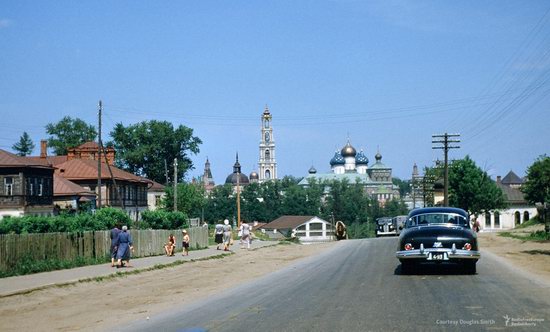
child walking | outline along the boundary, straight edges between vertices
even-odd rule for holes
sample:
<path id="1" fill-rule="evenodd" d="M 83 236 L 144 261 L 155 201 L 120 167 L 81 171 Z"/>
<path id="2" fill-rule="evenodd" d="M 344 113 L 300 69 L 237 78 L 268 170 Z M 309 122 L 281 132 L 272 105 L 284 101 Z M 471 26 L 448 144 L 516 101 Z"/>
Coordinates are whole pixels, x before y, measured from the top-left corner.
<path id="1" fill-rule="evenodd" d="M 182 232 L 183 236 L 183 240 L 182 245 L 183 249 L 182 254 L 184 256 L 188 256 L 190 240 L 190 238 L 186 230 L 183 230 Z"/>

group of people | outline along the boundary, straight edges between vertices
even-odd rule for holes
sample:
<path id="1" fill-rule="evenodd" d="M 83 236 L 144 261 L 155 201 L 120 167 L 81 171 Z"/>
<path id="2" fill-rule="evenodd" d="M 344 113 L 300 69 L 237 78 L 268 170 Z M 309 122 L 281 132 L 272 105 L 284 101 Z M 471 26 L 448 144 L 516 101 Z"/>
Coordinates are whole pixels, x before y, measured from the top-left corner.
<path id="1" fill-rule="evenodd" d="M 126 225 L 119 229 L 117 225 L 112 229 L 110 233 L 111 245 L 111 267 L 116 267 L 118 268 L 126 266 L 127 267 L 131 267 L 130 263 L 130 259 L 131 253 L 134 249 L 131 235 L 128 231 L 128 227 Z"/>
<path id="2" fill-rule="evenodd" d="M 214 235 L 217 246 L 217 250 L 222 250 L 220 247 L 223 243 L 223 251 L 229 251 L 230 246 L 233 244 L 232 232 L 232 228 L 230 224 L 228 219 L 225 219 L 223 224 L 216 224 L 215 229 Z M 241 249 L 245 248 L 250 249 L 252 238 L 252 227 L 247 223 L 243 221 L 239 229 L 238 235 L 241 239 L 240 240 Z"/>
<path id="3" fill-rule="evenodd" d="M 165 252 L 167 256 L 174 256 L 174 255 L 176 248 L 176 239 L 174 235 L 170 234 L 167 242 L 165 245 Z M 189 256 L 190 237 L 187 231 L 188 230 L 182 230 L 182 255 L 184 256 Z"/>

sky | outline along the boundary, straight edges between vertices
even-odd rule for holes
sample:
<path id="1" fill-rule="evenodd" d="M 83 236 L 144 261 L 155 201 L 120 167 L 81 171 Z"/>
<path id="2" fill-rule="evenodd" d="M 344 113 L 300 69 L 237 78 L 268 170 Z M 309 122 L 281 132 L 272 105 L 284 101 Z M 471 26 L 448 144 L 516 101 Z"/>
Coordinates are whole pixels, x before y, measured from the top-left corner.
<path id="1" fill-rule="evenodd" d="M 330 158 L 349 141 L 359 152 L 362 148 L 372 164 L 378 150 L 397 178 L 410 179 L 414 162 L 422 169 L 443 158 L 442 150 L 432 149 L 432 134 L 460 133 L 460 149 L 450 150 L 449 157 L 456 160 L 468 155 L 494 178 L 511 170 L 522 176 L 539 155 L 550 154 L 550 1 L 386 1 L 322 0 L 300 1 L 16 1 L 0 0 L 0 149 L 10 150 L 25 130 L 36 144 L 35 155 L 39 154 L 39 140 L 47 137 L 45 126 L 69 115 L 97 126 L 97 103 L 103 100 L 103 138 L 108 142 L 111 129 L 118 123 L 126 125 L 156 119 L 190 127 L 203 142 L 199 153 L 191 157 L 195 166 L 187 178 L 201 175 L 207 157 L 210 161 L 215 182 L 220 185 L 231 172 L 237 151 L 244 174 L 258 169 L 261 115 L 266 105 L 272 113 L 278 175 L 305 176 L 312 165 L 321 173 L 330 171 Z"/>

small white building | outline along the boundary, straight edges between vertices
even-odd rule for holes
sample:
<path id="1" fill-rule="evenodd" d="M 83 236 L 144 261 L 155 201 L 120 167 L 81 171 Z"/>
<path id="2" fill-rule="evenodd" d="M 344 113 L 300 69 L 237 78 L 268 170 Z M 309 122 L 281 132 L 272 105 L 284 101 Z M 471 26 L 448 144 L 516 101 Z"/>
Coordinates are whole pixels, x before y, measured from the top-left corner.
<path id="1" fill-rule="evenodd" d="M 334 239 L 334 233 L 332 224 L 316 216 L 282 216 L 269 223 L 262 226 L 261 229 L 265 230 L 265 234 L 269 236 L 272 239 L 281 239 L 287 237 L 297 237 L 302 243 L 331 241 Z"/>
<path id="2" fill-rule="evenodd" d="M 503 191 L 508 207 L 505 209 L 489 211 L 479 216 L 479 220 L 481 229 L 491 230 L 508 229 L 512 229 L 533 217 L 537 215 L 536 207 L 528 203 L 520 189 L 524 181 L 511 170 L 504 178 L 497 176 L 496 185 Z"/>
<path id="3" fill-rule="evenodd" d="M 147 193 L 147 200 L 148 210 L 153 211 L 159 209 L 161 205 L 162 201 L 166 196 L 165 190 L 165 186 L 149 179 L 150 183 Z"/>

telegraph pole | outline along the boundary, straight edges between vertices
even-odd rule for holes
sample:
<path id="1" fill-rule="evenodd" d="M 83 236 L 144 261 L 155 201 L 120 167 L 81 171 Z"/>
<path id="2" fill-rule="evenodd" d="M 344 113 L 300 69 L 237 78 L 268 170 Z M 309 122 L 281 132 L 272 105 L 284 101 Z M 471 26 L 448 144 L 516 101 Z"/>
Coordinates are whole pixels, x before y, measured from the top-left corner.
<path id="1" fill-rule="evenodd" d="M 442 146 L 433 146 L 432 149 L 444 149 L 444 206 L 449 206 L 448 193 L 448 151 L 451 149 L 457 149 L 461 147 L 457 145 L 452 145 L 452 144 L 461 142 L 458 138 L 461 134 L 450 134 L 446 133 L 444 134 L 436 135 L 432 135 L 432 144 L 442 144 Z"/>
<path id="2" fill-rule="evenodd" d="M 97 171 L 98 175 L 97 182 L 97 190 L 98 192 L 97 197 L 96 208 L 98 211 L 101 207 L 102 200 L 101 177 L 101 150 L 102 142 L 101 138 L 102 126 L 102 102 L 103 101 L 99 100 L 98 109 L 98 147 L 97 156 L 98 166 Z"/>
<path id="3" fill-rule="evenodd" d="M 178 165 L 177 158 L 174 158 L 174 177 L 173 186 L 174 196 L 173 194 L 174 199 L 173 203 L 174 207 L 174 212 L 178 211 L 177 210 L 177 169 Z"/>
<path id="4" fill-rule="evenodd" d="M 240 209 L 240 166 L 237 171 L 237 228 L 240 229 L 241 222 Z M 237 156 L 237 162 L 238 160 L 238 154 Z"/>

